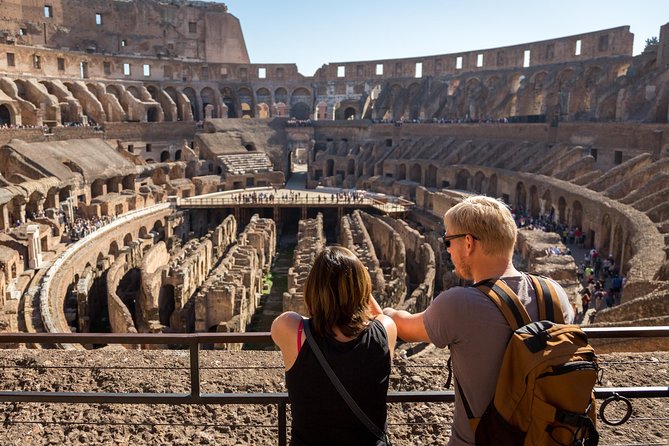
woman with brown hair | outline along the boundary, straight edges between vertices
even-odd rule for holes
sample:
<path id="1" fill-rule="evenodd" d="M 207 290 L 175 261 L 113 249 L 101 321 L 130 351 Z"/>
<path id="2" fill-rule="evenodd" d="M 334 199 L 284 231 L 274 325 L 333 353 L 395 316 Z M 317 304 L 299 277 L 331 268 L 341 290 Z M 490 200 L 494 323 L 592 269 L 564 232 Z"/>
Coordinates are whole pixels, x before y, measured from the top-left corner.
<path id="1" fill-rule="evenodd" d="M 305 285 L 304 296 L 311 318 L 306 319 L 294 312 L 285 312 L 276 318 L 271 327 L 272 338 L 282 353 L 286 371 L 286 384 L 291 405 L 292 421 L 291 445 L 372 445 L 383 444 L 353 412 L 327 375 L 304 333 L 305 323 L 310 328 L 313 338 L 332 370 L 353 400 L 374 425 L 383 430 L 386 423 L 386 399 L 392 356 L 396 340 L 396 328 L 392 319 L 383 315 L 380 307 L 372 295 L 370 276 L 361 261 L 348 249 L 341 247 L 326 247 L 316 258 Z"/>

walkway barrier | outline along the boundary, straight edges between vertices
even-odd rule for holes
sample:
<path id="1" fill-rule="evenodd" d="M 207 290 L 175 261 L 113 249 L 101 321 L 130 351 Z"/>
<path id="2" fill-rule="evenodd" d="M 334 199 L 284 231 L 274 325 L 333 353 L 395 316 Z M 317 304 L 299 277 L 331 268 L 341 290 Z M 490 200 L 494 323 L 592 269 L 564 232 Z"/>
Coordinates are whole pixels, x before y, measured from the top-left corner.
<path id="1" fill-rule="evenodd" d="M 415 206 L 412 202 L 401 198 L 385 201 L 377 198 L 349 199 L 337 199 L 329 194 L 324 194 L 320 197 L 316 196 L 298 197 L 296 196 L 285 198 L 278 195 L 271 199 L 268 192 L 264 198 L 260 198 L 252 199 L 248 197 L 244 198 L 234 198 L 233 196 L 205 198 L 179 198 L 175 200 L 176 207 L 199 208 L 226 207 L 247 207 L 251 208 L 266 207 L 316 206 L 321 207 L 362 207 L 366 206 L 373 207 L 389 214 L 407 212 Z"/>
<path id="2" fill-rule="evenodd" d="M 0 333 L 0 344 L 100 344 L 171 344 L 188 346 L 190 370 L 190 393 L 125 393 L 89 392 L 0 391 L 0 403 L 133 404 L 198 405 L 209 404 L 223 405 L 227 404 L 246 405 L 255 404 L 276 405 L 278 409 L 278 445 L 283 446 L 287 444 L 287 425 L 286 410 L 289 403 L 287 392 L 266 393 L 201 393 L 200 345 L 204 344 L 227 343 L 272 343 L 269 333 L 219 333 L 185 334 L 112 334 L 46 333 Z M 600 417 L 604 423 L 614 426 L 625 423 L 632 413 L 632 400 L 638 398 L 669 398 L 669 386 L 652 387 L 612 387 L 595 389 L 596 399 L 604 400 L 600 405 Z M 583 328 L 589 338 L 646 338 L 669 337 L 669 326 L 648 327 Z M 388 403 L 449 403 L 454 401 L 454 391 L 404 391 L 388 393 Z M 622 401 L 627 410 L 622 417 L 614 420 L 607 418 L 606 409 L 609 403 Z"/>

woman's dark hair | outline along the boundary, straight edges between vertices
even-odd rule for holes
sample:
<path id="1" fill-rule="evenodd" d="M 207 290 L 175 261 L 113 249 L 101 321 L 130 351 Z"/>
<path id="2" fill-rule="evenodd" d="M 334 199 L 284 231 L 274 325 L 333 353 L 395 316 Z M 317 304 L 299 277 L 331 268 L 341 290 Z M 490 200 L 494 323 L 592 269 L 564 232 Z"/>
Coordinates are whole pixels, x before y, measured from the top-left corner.
<path id="1" fill-rule="evenodd" d="M 313 329 L 319 336 L 335 337 L 334 326 L 338 327 L 342 334 L 348 337 L 353 337 L 361 332 L 370 318 L 369 307 L 369 298 L 371 294 L 371 280 L 368 272 L 360 260 L 348 249 L 337 246 L 327 247 L 318 254 L 306 281 L 304 290 L 305 302 L 310 313 Z"/>

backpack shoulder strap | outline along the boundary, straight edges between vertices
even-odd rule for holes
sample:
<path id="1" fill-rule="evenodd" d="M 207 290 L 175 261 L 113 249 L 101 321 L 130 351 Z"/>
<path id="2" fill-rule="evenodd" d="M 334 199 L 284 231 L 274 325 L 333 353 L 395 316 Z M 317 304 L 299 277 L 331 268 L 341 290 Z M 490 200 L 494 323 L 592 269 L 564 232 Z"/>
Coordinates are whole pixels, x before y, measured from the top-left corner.
<path id="1" fill-rule="evenodd" d="M 505 283 L 501 280 L 489 280 L 474 284 L 478 289 L 495 303 L 502 313 L 513 331 L 532 322 L 532 321 L 527 311 L 514 291 Z"/>
<path id="2" fill-rule="evenodd" d="M 536 294 L 540 320 L 548 320 L 557 323 L 563 324 L 565 323 L 560 301 L 554 286 L 550 281 L 543 277 L 530 274 L 528 275 L 532 283 Z"/>

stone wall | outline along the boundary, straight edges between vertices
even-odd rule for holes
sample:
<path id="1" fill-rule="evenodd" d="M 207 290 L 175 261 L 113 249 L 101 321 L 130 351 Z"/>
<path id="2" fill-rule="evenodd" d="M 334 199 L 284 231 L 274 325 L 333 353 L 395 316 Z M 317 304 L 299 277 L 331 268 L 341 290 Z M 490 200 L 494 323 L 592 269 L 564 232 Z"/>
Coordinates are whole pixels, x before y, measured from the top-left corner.
<path id="1" fill-rule="evenodd" d="M 379 260 L 380 266 L 384 276 L 385 290 L 381 295 L 385 300 L 378 302 L 383 308 L 388 306 L 398 308 L 403 305 L 407 292 L 406 249 L 401 237 L 391 226 L 380 218 L 361 211 L 357 211 L 361 217 Z"/>
<path id="2" fill-rule="evenodd" d="M 388 217 L 383 217 L 383 220 L 399 234 L 406 249 L 406 268 L 411 293 L 401 307 L 415 313 L 425 310 L 432 301 L 434 294 L 434 288 L 436 273 L 436 265 L 435 254 L 430 244 L 426 242 L 425 237 L 415 229 L 409 226 L 406 222 Z"/>
<path id="3" fill-rule="evenodd" d="M 156 325 L 157 321 L 173 330 L 183 332 L 194 330 L 195 301 L 193 298 L 200 286 L 206 281 L 213 266 L 234 240 L 237 229 L 236 221 L 233 216 L 228 216 L 221 224 L 201 238 L 189 240 L 185 245 L 170 253 L 170 257 L 168 263 L 156 270 L 154 274 L 160 274 L 160 286 L 157 294 L 144 295 L 145 307 L 149 309 L 146 313 L 150 313 L 155 317 L 156 313 L 154 305 L 157 303 L 158 320 L 144 320 L 142 325 L 149 326 Z M 151 291 L 155 294 L 156 288 L 155 283 L 151 289 L 144 288 L 145 291 Z"/>
<path id="4" fill-rule="evenodd" d="M 114 256 L 118 253 L 120 247 L 125 245 L 124 241 L 129 242 L 140 238 L 139 233 L 153 227 L 158 223 L 161 227 L 165 227 L 164 221 L 172 211 L 167 203 L 129 213 L 92 233 L 71 246 L 52 264 L 40 285 L 40 310 L 45 328 L 49 332 L 69 332 L 70 329 L 63 312 L 63 303 L 67 295 L 68 286 L 76 282 L 80 273 L 93 265 L 97 265 L 99 257 L 110 254 Z M 169 236 L 172 228 L 165 228 L 165 235 Z"/>
<path id="5" fill-rule="evenodd" d="M 375 251 L 375 248 L 362 218 L 361 211 L 355 210 L 349 215 L 342 216 L 340 227 L 340 244 L 352 251 L 360 260 L 369 272 L 372 286 L 372 292 L 378 302 L 385 302 L 389 299 L 386 293 L 386 283 L 385 278 Z"/>
<path id="6" fill-rule="evenodd" d="M 211 272 L 195 296 L 195 332 L 204 332 L 214 330 L 218 332 L 244 332 L 258 305 L 264 286 L 263 280 L 269 269 L 275 254 L 276 234 L 276 227 L 273 220 L 260 218 L 255 214 L 249 223 L 222 260 Z M 241 344 L 224 344 L 221 348 L 237 350 L 241 349 Z"/>
<path id="7" fill-rule="evenodd" d="M 420 63 L 422 76 L 436 76 L 448 74 L 455 74 L 459 71 L 471 72 L 513 68 L 518 69 L 526 68 L 524 62 L 528 50 L 529 66 L 543 65 L 577 61 L 592 58 L 616 56 L 632 56 L 633 37 L 628 26 L 609 29 L 537 42 L 531 42 L 520 45 L 458 53 L 397 59 L 368 61 L 334 63 L 326 64 L 315 73 L 314 78 L 320 81 L 341 81 L 342 77 L 347 80 L 377 79 L 400 78 L 405 77 L 416 78 L 416 64 Z M 581 53 L 576 54 L 576 44 L 578 40 Z M 339 76 L 340 66 L 344 71 L 343 76 Z M 382 73 L 377 73 L 380 65 Z"/>
<path id="8" fill-rule="evenodd" d="M 298 242 L 294 252 L 293 266 L 289 269 L 288 276 L 288 292 L 284 293 L 283 298 L 283 311 L 296 311 L 304 316 L 309 316 L 304 297 L 304 286 L 316 256 L 326 245 L 326 241 L 323 224 L 323 217 L 320 212 L 315 219 L 300 219 L 298 233 Z"/>
<path id="9" fill-rule="evenodd" d="M 137 329 L 133 320 L 130 310 L 117 293 L 117 290 L 124 276 L 128 271 L 131 266 L 126 260 L 125 256 L 120 256 L 111 266 L 107 272 L 107 305 L 110 324 L 113 333 L 137 333 Z M 125 344 L 125 348 L 140 348 L 135 344 Z"/>

